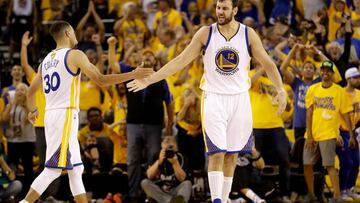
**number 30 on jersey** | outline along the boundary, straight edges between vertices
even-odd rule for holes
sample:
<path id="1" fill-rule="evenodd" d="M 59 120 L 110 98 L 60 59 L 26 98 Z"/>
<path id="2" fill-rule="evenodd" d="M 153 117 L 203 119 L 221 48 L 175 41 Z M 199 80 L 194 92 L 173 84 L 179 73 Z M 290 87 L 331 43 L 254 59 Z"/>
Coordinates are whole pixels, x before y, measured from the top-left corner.
<path id="1" fill-rule="evenodd" d="M 60 75 L 56 72 L 55 72 L 50 75 L 48 74 L 47 73 L 44 77 L 44 82 L 45 84 L 44 91 L 47 95 L 48 94 L 52 91 L 54 92 L 55 91 L 59 88 L 60 84 Z"/>

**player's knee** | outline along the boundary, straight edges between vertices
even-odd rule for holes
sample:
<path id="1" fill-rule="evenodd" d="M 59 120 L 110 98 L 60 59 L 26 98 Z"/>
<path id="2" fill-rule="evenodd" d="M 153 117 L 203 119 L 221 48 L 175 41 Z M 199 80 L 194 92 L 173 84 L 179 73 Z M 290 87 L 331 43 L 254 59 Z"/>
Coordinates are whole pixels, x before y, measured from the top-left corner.
<path id="1" fill-rule="evenodd" d="M 213 162 L 222 163 L 224 161 L 225 153 L 221 152 L 219 153 L 215 153 L 208 156 L 209 160 L 209 162 Z"/>
<path id="2" fill-rule="evenodd" d="M 224 162 L 227 163 L 236 163 L 238 155 L 237 153 L 234 153 L 230 154 L 226 154 L 224 158 Z"/>
<path id="3" fill-rule="evenodd" d="M 42 173 L 44 176 L 51 180 L 54 180 L 58 178 L 59 177 L 60 177 L 62 170 L 58 169 L 46 168 L 45 167 Z"/>

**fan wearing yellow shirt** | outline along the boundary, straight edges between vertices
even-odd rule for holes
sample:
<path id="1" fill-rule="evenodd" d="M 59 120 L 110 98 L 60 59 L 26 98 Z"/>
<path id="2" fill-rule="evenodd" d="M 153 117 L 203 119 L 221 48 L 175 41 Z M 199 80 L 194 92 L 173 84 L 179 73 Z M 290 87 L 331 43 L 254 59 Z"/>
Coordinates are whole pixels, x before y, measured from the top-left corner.
<path id="1" fill-rule="evenodd" d="M 45 97 L 43 92 L 42 89 L 38 89 L 36 93 L 36 106 L 38 107 L 38 111 L 39 113 L 36 121 L 34 125 L 36 134 L 36 150 L 38 157 L 39 155 L 39 160 L 40 170 L 44 169 L 46 149 L 45 134 L 44 126 L 45 104 Z M 25 73 L 26 78 L 29 83 L 33 80 L 36 74 L 36 73 L 32 67 L 30 66 L 28 62 L 27 47 L 30 43 L 32 41 L 33 37 L 29 37 L 29 31 L 28 31 L 23 34 L 22 38 L 21 55 L 21 66 L 22 66 Z"/>
<path id="2" fill-rule="evenodd" d="M 305 99 L 305 103 L 307 111 L 305 143 L 303 156 L 304 168 L 304 172 L 308 190 L 306 198 L 309 201 L 314 201 L 316 198 L 314 194 L 314 181 L 313 166 L 321 156 L 322 160 L 322 165 L 327 169 L 334 191 L 333 199 L 329 202 L 338 202 L 340 198 L 339 178 L 337 171 L 334 166 L 336 153 L 336 141 L 338 138 L 338 144 L 342 145 L 342 139 L 339 135 L 340 121 L 340 116 L 344 117 L 347 129 L 352 129 L 349 113 L 353 110 L 351 100 L 342 87 L 333 83 L 332 78 L 334 72 L 333 68 L 334 64 L 330 61 L 323 62 L 320 70 L 320 74 L 322 81 L 309 87 Z M 353 132 L 349 131 L 350 137 L 353 137 Z"/>
<path id="3" fill-rule="evenodd" d="M 252 64 L 256 68 L 251 71 L 250 70 L 251 82 L 250 96 L 252 109 L 253 121 L 253 134 L 255 138 L 255 147 L 263 156 L 266 163 L 279 165 L 280 173 L 280 190 L 283 202 L 289 202 L 290 188 L 289 189 L 290 179 L 289 158 L 288 149 L 290 148 L 288 139 L 285 133 L 284 124 L 281 115 L 277 114 L 278 105 L 273 103 L 276 95 L 276 89 L 270 79 L 265 75 L 265 71 L 256 60 L 252 60 Z M 286 110 L 287 112 L 291 111 L 291 105 L 288 101 Z M 272 158 L 276 156 L 276 160 Z"/>
<path id="4" fill-rule="evenodd" d="M 177 27 L 182 25 L 182 18 L 180 13 L 170 6 L 171 0 L 158 0 L 159 11 L 156 13 L 154 18 L 153 25 L 153 30 L 157 31 L 159 27 L 161 29 L 165 28 L 169 28 L 174 29 Z"/>
<path id="5" fill-rule="evenodd" d="M 205 148 L 202 135 L 201 118 L 201 100 L 200 93 L 196 92 L 195 87 L 191 87 L 186 89 L 180 97 L 175 100 L 175 108 L 177 127 L 178 131 L 177 138 L 178 143 L 179 151 L 187 157 L 192 157 L 188 161 L 188 171 L 191 172 L 195 170 L 202 170 L 205 165 L 205 155 L 204 157 Z"/>
<path id="6" fill-rule="evenodd" d="M 85 148 L 87 138 L 92 136 L 98 140 L 99 137 L 104 140 L 100 146 L 98 141 L 98 147 L 102 147 L 105 148 L 110 146 L 106 144 L 112 142 L 114 148 L 109 150 L 113 152 L 114 160 L 112 160 L 112 163 L 121 162 L 126 165 L 126 148 L 123 148 L 123 146 L 126 142 L 125 139 L 121 139 L 120 135 L 119 135 L 107 124 L 102 121 L 102 113 L 99 108 L 93 107 L 88 110 L 87 113 L 88 124 L 84 127 L 79 130 L 78 138 L 82 148 Z M 110 168 L 111 164 L 101 166 L 101 168 Z M 109 140 L 105 141 L 107 137 Z"/>
<path id="7" fill-rule="evenodd" d="M 360 117 L 360 91 L 355 88 L 360 87 L 360 73 L 357 67 L 353 67 L 348 69 L 345 73 L 345 77 L 347 81 L 347 86 L 345 87 L 346 93 L 350 96 L 353 108 L 353 111 L 350 112 L 350 118 L 353 129 L 349 129 L 346 124 L 345 120 L 341 116 L 340 125 L 340 135 L 343 140 L 343 147 L 337 147 L 336 150 L 340 163 L 339 178 L 340 184 L 341 196 L 342 200 L 355 201 L 360 201 L 360 195 L 359 195 L 353 191 L 357 178 L 359 170 L 359 148 L 358 144 L 356 140 L 356 133 L 354 136 L 350 137 L 349 131 L 354 131 L 355 126 L 359 125 Z"/>
<path id="8" fill-rule="evenodd" d="M 328 41 L 330 41 L 330 42 L 336 39 L 336 33 L 341 26 L 341 25 L 343 22 L 343 14 L 348 11 L 348 8 L 346 4 L 346 0 L 332 0 L 332 1 L 329 8 L 328 7 L 327 13 L 329 21 L 328 24 Z"/>
<path id="9" fill-rule="evenodd" d="M 133 38 L 131 39 L 136 40 L 137 36 L 138 35 L 147 33 L 147 28 L 145 24 L 141 19 L 136 16 L 137 12 L 137 5 L 133 2 L 128 2 L 123 5 L 123 10 L 124 14 L 123 18 L 122 18 L 115 23 L 114 27 L 114 31 L 118 37 L 122 37 L 124 39 L 127 37 Z"/>

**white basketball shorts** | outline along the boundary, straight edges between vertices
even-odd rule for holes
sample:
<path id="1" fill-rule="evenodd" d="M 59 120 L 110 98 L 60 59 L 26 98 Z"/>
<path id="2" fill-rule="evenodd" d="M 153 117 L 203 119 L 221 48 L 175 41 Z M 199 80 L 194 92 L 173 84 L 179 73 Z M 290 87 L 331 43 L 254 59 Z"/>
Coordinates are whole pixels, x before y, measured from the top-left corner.
<path id="1" fill-rule="evenodd" d="M 79 123 L 78 116 L 78 110 L 71 108 L 61 109 L 47 110 L 45 113 L 45 124 L 46 150 L 46 156 L 45 167 L 63 169 L 70 170 L 74 167 L 82 164 L 80 152 L 80 148 L 79 143 L 77 138 L 78 134 L 78 127 Z"/>
<path id="2" fill-rule="evenodd" d="M 206 150 L 207 155 L 220 152 L 233 153 L 243 152 L 245 153 L 250 151 L 253 144 L 253 139 L 250 139 L 252 132 L 252 113 L 249 93 L 247 92 L 232 95 L 203 92 L 201 111 L 203 132 Z"/>

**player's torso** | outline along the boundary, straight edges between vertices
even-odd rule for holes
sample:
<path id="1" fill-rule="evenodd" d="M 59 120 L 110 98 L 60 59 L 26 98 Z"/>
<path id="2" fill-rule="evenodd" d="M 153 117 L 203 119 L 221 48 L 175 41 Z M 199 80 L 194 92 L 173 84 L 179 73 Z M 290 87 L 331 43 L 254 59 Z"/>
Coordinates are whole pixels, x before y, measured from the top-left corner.
<path id="1" fill-rule="evenodd" d="M 55 109 L 68 108 L 72 108 L 79 109 L 80 78 L 80 70 L 78 69 L 76 73 L 73 73 L 68 66 L 66 60 L 67 60 L 67 56 L 70 50 L 69 48 L 62 48 L 64 49 L 55 50 L 51 52 L 46 56 L 41 65 L 42 75 L 43 90 L 45 95 L 46 101 L 46 110 Z"/>
<path id="2" fill-rule="evenodd" d="M 235 35 L 228 40 L 222 34 L 219 30 L 217 24 L 212 24 L 210 27 L 210 32 L 207 44 L 203 58 L 204 64 L 204 73 L 199 87 L 205 91 L 222 94 L 238 94 L 247 91 L 250 87 L 251 82 L 248 74 L 250 66 L 250 60 L 251 58 L 249 54 L 248 47 L 249 46 L 246 26 L 239 24 L 239 27 Z"/>

